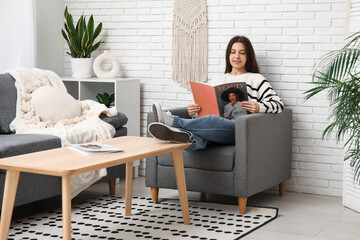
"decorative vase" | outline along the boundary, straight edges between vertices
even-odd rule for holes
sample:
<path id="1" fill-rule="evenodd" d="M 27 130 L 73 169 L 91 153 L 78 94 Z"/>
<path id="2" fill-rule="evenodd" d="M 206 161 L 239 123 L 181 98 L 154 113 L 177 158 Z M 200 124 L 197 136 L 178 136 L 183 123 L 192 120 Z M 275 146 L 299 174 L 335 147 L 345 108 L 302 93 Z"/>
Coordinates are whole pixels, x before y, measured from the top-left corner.
<path id="1" fill-rule="evenodd" d="M 71 60 L 72 76 L 75 78 L 89 78 L 91 77 L 92 63 L 92 59 L 90 58 L 71 58 Z"/>
<path id="2" fill-rule="evenodd" d="M 116 57 L 112 54 L 111 54 L 109 50 L 105 50 L 104 52 L 97 57 L 96 58 L 94 61 L 93 65 L 93 69 L 96 76 L 101 79 L 108 79 L 115 78 L 120 71 L 120 63 Z M 104 71 L 102 68 L 102 64 L 105 61 L 109 61 L 110 63 L 111 61 L 112 67 L 110 71 Z"/>

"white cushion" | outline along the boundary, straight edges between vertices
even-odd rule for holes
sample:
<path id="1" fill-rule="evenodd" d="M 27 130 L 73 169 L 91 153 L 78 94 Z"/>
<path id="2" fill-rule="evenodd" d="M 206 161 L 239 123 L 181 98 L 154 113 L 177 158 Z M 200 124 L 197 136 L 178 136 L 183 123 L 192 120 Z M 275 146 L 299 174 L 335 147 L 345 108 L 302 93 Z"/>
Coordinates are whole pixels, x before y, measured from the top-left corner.
<path id="1" fill-rule="evenodd" d="M 32 107 L 38 115 L 42 121 L 50 120 L 55 122 L 64 119 L 70 119 L 81 115 L 81 108 L 79 102 L 66 92 L 61 89 L 56 88 L 48 86 L 44 86 L 39 88 L 32 93 L 31 101 L 30 102 Z"/>

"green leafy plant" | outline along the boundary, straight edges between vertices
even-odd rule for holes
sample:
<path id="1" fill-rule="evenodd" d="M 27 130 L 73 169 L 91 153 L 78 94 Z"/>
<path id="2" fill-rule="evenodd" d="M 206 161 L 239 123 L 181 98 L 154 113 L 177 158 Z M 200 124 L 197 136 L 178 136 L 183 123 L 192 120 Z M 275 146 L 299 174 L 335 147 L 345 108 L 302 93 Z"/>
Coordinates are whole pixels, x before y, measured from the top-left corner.
<path id="1" fill-rule="evenodd" d="M 349 136 L 343 147 L 347 146 L 344 160 L 351 160 L 350 165 L 354 171 L 354 180 L 360 184 L 360 77 L 359 79 L 360 70 L 359 66 L 360 60 L 360 31 L 348 37 L 347 42 L 343 48 L 329 53 L 323 56 L 320 61 L 316 66 L 312 78 L 312 82 L 315 86 L 304 93 L 308 99 L 321 92 L 326 92 L 330 105 L 330 114 L 329 118 L 331 122 L 324 131 L 322 137 L 334 130 L 336 131 L 336 138 L 338 142 L 346 136 Z"/>
<path id="2" fill-rule="evenodd" d="M 114 98 L 114 94 L 109 95 L 108 93 L 104 92 L 103 94 L 99 93 L 96 96 L 97 99 L 99 103 L 104 104 L 107 108 L 108 106 L 108 108 L 112 106 L 115 99 Z"/>
<path id="3" fill-rule="evenodd" d="M 103 42 L 104 41 L 99 41 L 94 44 L 95 40 L 100 34 L 102 30 L 102 23 L 99 23 L 94 31 L 94 19 L 92 14 L 86 24 L 86 17 L 82 14 L 75 27 L 74 22 L 72 15 L 68 11 L 66 6 L 64 13 L 65 22 L 64 23 L 64 27 L 61 31 L 63 37 L 66 41 L 68 45 L 70 50 L 71 51 L 66 53 L 70 55 L 74 58 L 90 58 L 92 52 L 98 49 Z"/>

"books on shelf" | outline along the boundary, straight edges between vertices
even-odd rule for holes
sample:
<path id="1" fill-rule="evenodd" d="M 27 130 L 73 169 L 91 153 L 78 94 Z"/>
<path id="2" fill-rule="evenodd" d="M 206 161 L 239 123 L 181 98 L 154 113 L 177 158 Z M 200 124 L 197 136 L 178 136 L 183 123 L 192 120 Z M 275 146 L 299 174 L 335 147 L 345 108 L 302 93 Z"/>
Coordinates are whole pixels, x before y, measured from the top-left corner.
<path id="1" fill-rule="evenodd" d="M 88 143 L 84 144 L 73 144 L 68 147 L 71 149 L 87 155 L 94 154 L 100 154 L 111 153 L 122 152 L 123 150 L 116 147 L 111 146 L 106 144 L 100 143 Z"/>
<path id="2" fill-rule="evenodd" d="M 238 116 L 249 113 L 241 107 L 240 102 L 244 101 L 248 101 L 248 97 L 247 90 L 245 82 L 237 82 L 229 83 L 213 86 L 207 84 L 196 82 L 190 82 L 191 87 L 195 103 L 201 107 L 201 111 L 199 112 L 198 116 L 217 115 L 229 119 L 236 119 Z"/>

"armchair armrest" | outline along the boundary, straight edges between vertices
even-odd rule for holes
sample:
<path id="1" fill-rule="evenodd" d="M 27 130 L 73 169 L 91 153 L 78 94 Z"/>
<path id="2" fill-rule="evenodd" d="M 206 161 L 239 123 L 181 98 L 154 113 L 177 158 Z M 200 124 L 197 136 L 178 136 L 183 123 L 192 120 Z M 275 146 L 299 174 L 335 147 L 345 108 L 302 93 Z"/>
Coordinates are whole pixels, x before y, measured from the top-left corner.
<path id="1" fill-rule="evenodd" d="M 236 119 L 236 124 L 235 128 L 236 134 L 236 144 L 235 142 L 236 151 L 234 169 L 234 196 L 247 197 L 269 188 L 291 178 L 292 130 L 292 110 L 288 109 L 284 109 L 283 113 L 275 114 L 252 114 L 240 117 Z"/>
<path id="2" fill-rule="evenodd" d="M 145 185 L 148 186 L 157 186 L 157 167 L 158 163 L 157 160 L 157 156 L 155 157 L 147 158 L 146 165 L 146 179 Z M 180 108 L 164 109 L 165 111 L 169 111 L 174 115 L 184 118 L 191 118 L 189 115 L 186 107 L 182 107 Z M 151 110 L 147 115 L 147 127 L 151 123 L 155 121 L 154 113 Z M 147 137 L 151 137 L 151 136 L 147 130 Z"/>

